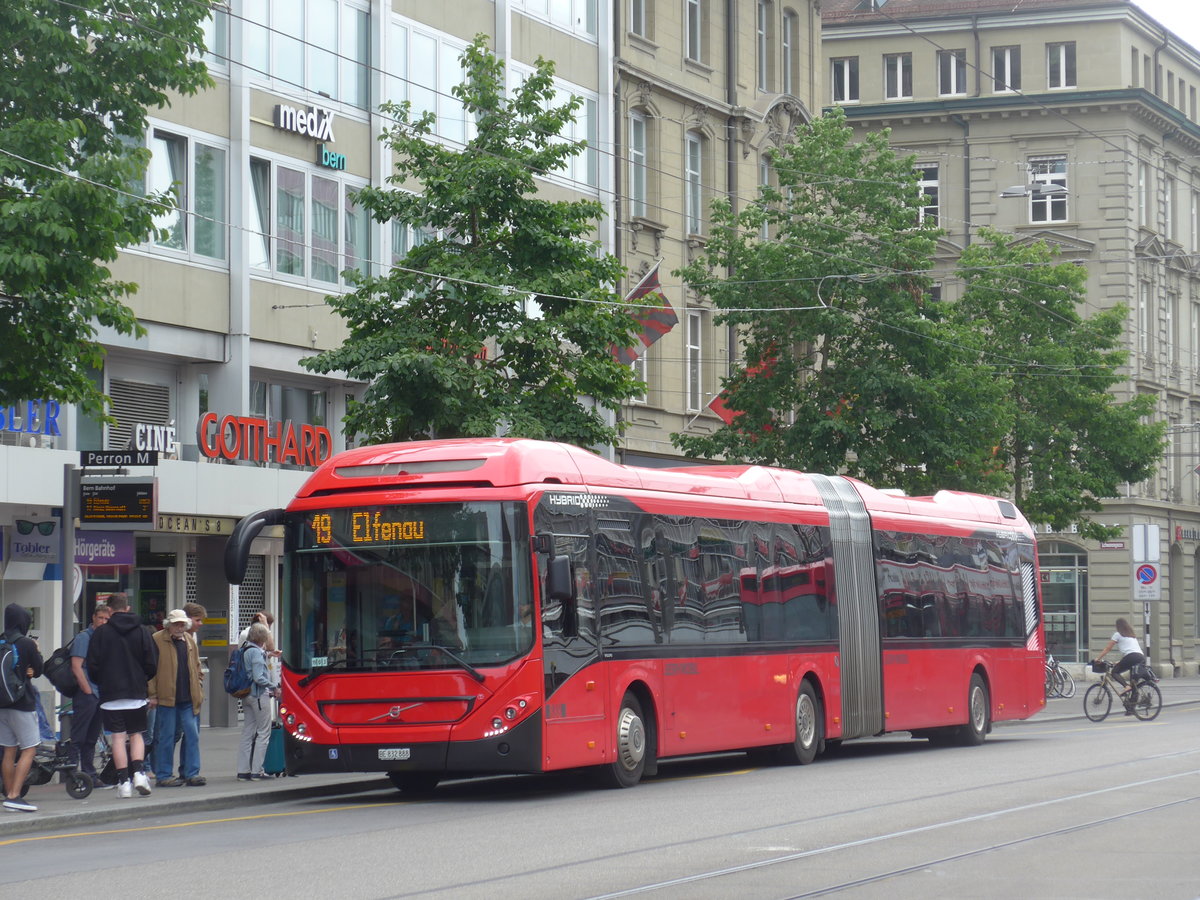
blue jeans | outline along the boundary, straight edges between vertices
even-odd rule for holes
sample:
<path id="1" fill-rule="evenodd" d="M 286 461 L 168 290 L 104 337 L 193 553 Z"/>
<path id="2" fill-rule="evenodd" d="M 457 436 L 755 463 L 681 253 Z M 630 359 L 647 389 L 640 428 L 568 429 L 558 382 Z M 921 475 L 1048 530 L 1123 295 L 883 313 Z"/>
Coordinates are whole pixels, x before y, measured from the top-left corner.
<path id="1" fill-rule="evenodd" d="M 188 703 L 181 707 L 157 706 L 154 729 L 153 766 L 156 780 L 164 781 L 173 777 L 173 769 L 175 737 L 177 731 L 182 733 L 180 756 L 180 768 L 185 778 L 195 777 L 200 771 L 199 730 L 199 716 L 193 710 L 192 705 Z"/>

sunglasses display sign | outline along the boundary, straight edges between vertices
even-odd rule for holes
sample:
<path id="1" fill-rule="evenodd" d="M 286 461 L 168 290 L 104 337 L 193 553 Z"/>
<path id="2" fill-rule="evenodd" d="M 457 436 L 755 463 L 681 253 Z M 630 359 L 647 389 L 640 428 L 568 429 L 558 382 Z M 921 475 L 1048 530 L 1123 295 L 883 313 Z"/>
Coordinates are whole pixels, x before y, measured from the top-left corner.
<path id="1" fill-rule="evenodd" d="M 60 538 L 57 519 L 39 520 L 17 519 L 14 524 L 10 542 L 10 562 L 57 563 L 59 558 Z"/>

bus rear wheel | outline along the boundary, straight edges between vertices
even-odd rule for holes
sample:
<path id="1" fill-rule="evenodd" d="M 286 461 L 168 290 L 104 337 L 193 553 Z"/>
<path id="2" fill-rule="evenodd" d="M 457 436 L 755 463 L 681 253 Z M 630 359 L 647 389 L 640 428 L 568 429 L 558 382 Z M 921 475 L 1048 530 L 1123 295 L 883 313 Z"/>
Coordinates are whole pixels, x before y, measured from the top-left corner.
<path id="1" fill-rule="evenodd" d="M 798 693 L 795 710 L 795 737 L 792 743 L 783 745 L 780 749 L 781 760 L 786 764 L 806 765 L 814 761 L 822 748 L 824 737 L 824 727 L 822 707 L 810 682 L 804 681 Z"/>
<path id="2" fill-rule="evenodd" d="M 990 697 L 986 686 L 981 676 L 977 673 L 972 675 L 968 690 L 968 720 L 966 724 L 958 727 L 954 733 L 955 742 L 963 746 L 977 746 L 983 743 L 990 728 Z"/>
<path id="3" fill-rule="evenodd" d="M 601 780 L 604 786 L 614 788 L 629 788 L 639 783 L 645 770 L 648 750 L 647 732 L 640 703 L 632 693 L 627 693 L 622 700 L 616 724 L 615 747 L 616 755 L 614 761 L 600 769 Z"/>
<path id="4" fill-rule="evenodd" d="M 440 776 L 436 773 L 420 772 L 401 772 L 394 771 L 386 773 L 395 788 L 406 795 L 417 796 L 427 795 L 433 792 L 440 780 Z"/>

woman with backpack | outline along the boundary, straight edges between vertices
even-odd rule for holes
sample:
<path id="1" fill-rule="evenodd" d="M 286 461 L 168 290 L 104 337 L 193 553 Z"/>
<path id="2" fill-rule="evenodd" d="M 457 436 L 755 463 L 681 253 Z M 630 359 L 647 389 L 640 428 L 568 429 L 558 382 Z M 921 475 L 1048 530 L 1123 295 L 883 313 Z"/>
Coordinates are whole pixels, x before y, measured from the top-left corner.
<path id="1" fill-rule="evenodd" d="M 242 662 L 250 677 L 250 694 L 243 699 L 244 720 L 238 757 L 238 780 L 249 781 L 270 778 L 262 770 L 271 732 L 272 718 L 272 698 L 277 692 L 277 685 L 268 666 L 264 647 L 270 636 L 268 627 L 260 622 L 254 622 L 249 629 Z"/>

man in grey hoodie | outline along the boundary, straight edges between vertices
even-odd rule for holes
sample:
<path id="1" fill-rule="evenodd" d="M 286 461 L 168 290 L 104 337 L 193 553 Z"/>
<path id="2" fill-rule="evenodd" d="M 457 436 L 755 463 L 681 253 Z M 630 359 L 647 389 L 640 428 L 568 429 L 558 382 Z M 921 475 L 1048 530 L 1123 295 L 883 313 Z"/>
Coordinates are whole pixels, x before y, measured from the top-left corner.
<path id="1" fill-rule="evenodd" d="M 0 709 L 0 744 L 3 748 L 2 766 L 4 795 L 3 808 L 8 811 L 36 812 L 37 807 L 21 798 L 21 794 L 40 740 L 36 709 L 37 695 L 31 681 L 42 674 L 43 660 L 35 640 L 27 636 L 32 620 L 31 611 L 13 602 L 6 607 L 4 613 L 4 637 L 16 646 L 20 669 L 26 680 L 25 692 L 21 699 L 11 706 Z"/>

